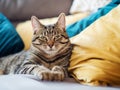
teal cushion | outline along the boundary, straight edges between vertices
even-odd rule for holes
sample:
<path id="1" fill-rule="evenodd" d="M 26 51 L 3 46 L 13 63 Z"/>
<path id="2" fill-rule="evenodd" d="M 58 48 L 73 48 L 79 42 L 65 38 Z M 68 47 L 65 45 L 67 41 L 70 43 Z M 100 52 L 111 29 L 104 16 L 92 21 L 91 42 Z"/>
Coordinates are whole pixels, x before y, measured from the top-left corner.
<path id="1" fill-rule="evenodd" d="M 111 10 L 120 4 L 120 0 L 111 0 L 113 1 L 109 3 L 109 4 L 104 7 L 100 9 L 95 13 L 94 13 L 87 17 L 72 24 L 67 26 L 66 29 L 67 32 L 69 37 L 72 37 L 78 34 L 79 33 L 91 24 L 96 20 L 102 16 L 103 16 L 109 12 Z"/>
<path id="2" fill-rule="evenodd" d="M 11 54 L 21 51 L 24 47 L 23 41 L 22 40 L 16 31 L 16 29 L 14 27 L 6 17 L 1 13 L 0 14 L 0 57 L 1 57 Z"/>

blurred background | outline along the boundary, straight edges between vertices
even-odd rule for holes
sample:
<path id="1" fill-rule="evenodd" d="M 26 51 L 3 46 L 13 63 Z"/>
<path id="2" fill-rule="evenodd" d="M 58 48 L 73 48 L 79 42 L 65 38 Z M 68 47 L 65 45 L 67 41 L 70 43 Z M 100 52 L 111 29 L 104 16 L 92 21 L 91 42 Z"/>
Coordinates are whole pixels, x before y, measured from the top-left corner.
<path id="1" fill-rule="evenodd" d="M 67 15 L 79 13 L 87 12 L 91 13 L 96 11 L 100 8 L 109 3 L 112 0 L 0 0 L 0 12 L 2 12 L 8 19 L 14 23 L 22 22 L 23 21 L 30 20 L 31 16 L 34 15 L 38 17 L 39 19 L 55 17 L 59 15 L 62 11 L 63 12 Z"/>

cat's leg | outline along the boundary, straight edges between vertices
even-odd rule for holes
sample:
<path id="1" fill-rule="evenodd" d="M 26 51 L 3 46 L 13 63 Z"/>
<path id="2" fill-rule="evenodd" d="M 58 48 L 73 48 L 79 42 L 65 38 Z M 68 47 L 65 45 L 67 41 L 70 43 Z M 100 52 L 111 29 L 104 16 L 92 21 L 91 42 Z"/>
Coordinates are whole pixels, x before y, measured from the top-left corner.
<path id="1" fill-rule="evenodd" d="M 39 67 L 33 70 L 33 74 L 37 74 L 35 75 L 37 76 L 42 80 L 44 80 L 51 81 L 53 77 L 51 71 L 47 68 L 44 66 L 39 66 Z"/>
<path id="2" fill-rule="evenodd" d="M 39 79 L 44 80 L 53 81 L 51 80 L 60 81 L 64 80 L 65 76 L 63 68 L 59 66 L 54 66 L 51 71 L 50 69 L 49 69 L 42 65 L 27 64 L 22 66 L 18 69 L 16 69 L 18 70 L 14 72 L 17 74 L 31 74 L 39 77 Z"/>
<path id="3" fill-rule="evenodd" d="M 54 66 L 51 71 L 50 69 L 49 69 L 44 66 L 39 66 L 39 68 L 35 69 L 38 71 L 33 71 L 35 72 L 33 73 L 38 72 L 37 75 L 37 76 L 41 77 L 42 80 L 55 81 L 60 81 L 64 80 L 65 76 L 63 68 L 59 66 Z"/>
<path id="4" fill-rule="evenodd" d="M 51 81 L 53 78 L 53 74 L 51 72 L 51 70 L 50 70 L 44 66 L 42 65 L 26 64 L 28 65 L 24 65 L 18 69 L 15 73 L 20 74 L 31 74 L 39 77 L 39 79 L 44 80 L 46 80 Z"/>

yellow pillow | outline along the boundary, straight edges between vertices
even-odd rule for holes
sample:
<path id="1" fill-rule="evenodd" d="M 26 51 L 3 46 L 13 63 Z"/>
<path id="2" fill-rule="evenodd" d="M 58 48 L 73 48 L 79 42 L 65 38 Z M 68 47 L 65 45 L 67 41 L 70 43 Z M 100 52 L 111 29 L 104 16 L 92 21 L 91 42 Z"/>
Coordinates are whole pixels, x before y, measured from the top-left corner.
<path id="1" fill-rule="evenodd" d="M 72 38 L 71 37 L 71 42 L 75 45 L 72 54 L 72 58 L 71 56 L 69 71 L 74 78 L 79 82 L 82 84 L 91 85 L 105 85 L 120 86 L 120 4 L 106 15 L 100 18 L 83 31 L 79 34 Z"/>

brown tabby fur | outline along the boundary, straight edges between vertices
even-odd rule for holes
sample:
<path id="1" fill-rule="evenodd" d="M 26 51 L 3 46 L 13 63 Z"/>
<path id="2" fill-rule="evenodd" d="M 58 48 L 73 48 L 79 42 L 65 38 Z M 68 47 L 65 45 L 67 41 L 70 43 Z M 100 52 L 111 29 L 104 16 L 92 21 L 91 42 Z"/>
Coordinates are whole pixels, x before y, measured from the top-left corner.
<path id="1" fill-rule="evenodd" d="M 62 12 L 60 15 L 56 24 L 52 25 L 44 26 L 46 25 L 41 24 L 37 18 L 38 17 L 32 16 L 31 20 L 34 32 L 33 40 L 32 43 L 31 48 L 27 51 L 22 51 L 19 53 L 12 55 L 6 57 L 0 58 L 0 74 L 11 74 L 9 73 L 18 74 L 30 74 L 38 76 L 41 80 L 62 80 L 66 77 L 68 76 L 67 68 L 69 64 L 69 59 L 71 55 L 72 47 L 72 46 L 66 33 L 65 28 L 65 16 Z"/>

